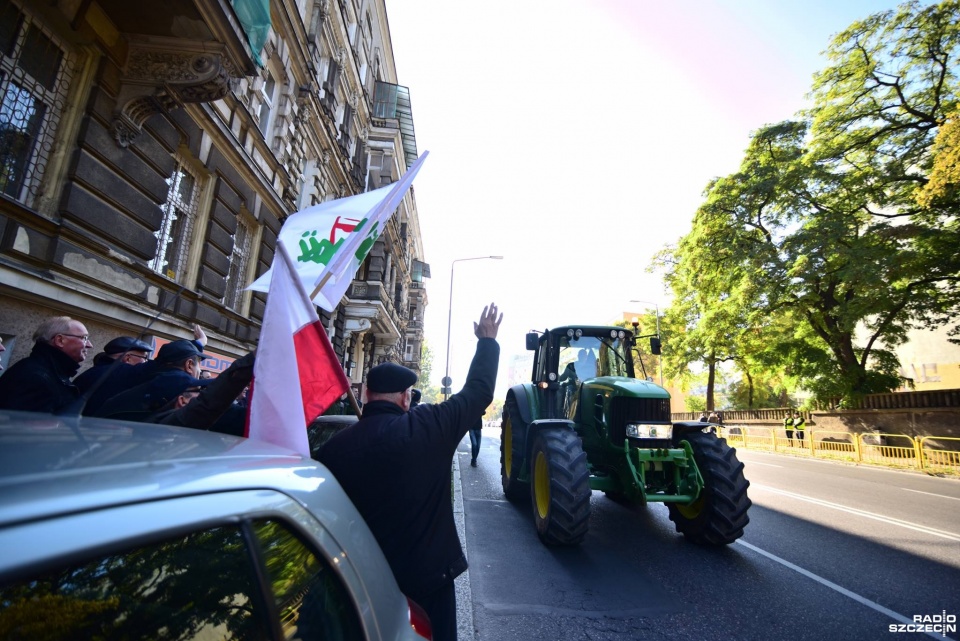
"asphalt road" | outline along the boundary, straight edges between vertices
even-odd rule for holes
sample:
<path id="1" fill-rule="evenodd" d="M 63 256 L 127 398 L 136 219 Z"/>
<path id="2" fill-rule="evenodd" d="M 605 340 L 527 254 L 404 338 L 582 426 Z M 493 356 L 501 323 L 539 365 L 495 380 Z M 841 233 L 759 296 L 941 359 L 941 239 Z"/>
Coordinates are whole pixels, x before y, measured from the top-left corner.
<path id="1" fill-rule="evenodd" d="M 751 521 L 742 540 L 716 550 L 689 543 L 676 533 L 664 506 L 626 507 L 593 492 L 589 535 L 577 548 L 546 548 L 537 537 L 528 503 L 514 504 L 503 499 L 499 474 L 499 430 L 485 429 L 479 468 L 470 468 L 467 438 L 458 452 L 475 639 L 486 641 L 654 639 L 783 640 L 853 640 L 946 638 L 939 632 L 892 632 L 890 626 L 912 624 L 915 616 L 960 616 L 960 480 L 739 450 L 750 483 Z M 945 637 L 960 639 L 952 630 Z"/>

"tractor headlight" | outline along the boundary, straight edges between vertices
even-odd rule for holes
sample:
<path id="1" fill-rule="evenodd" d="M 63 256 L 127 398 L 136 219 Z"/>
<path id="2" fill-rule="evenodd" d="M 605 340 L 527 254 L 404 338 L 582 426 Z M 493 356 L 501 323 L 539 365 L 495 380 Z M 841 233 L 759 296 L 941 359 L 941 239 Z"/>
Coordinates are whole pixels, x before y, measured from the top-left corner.
<path id="1" fill-rule="evenodd" d="M 670 439 L 672 436 L 672 425 L 630 423 L 626 425 L 626 433 L 627 437 L 646 439 Z"/>

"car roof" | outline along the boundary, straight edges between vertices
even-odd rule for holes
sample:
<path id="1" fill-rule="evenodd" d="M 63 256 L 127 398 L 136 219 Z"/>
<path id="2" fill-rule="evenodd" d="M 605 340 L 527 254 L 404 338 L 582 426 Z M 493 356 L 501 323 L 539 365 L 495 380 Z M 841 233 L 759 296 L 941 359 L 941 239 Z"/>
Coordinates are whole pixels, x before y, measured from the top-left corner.
<path id="1" fill-rule="evenodd" d="M 331 474 L 322 465 L 283 448 L 260 442 L 196 429 L 101 419 L 56 417 L 43 414 L 0 411 L 0 525 L 72 511 L 194 493 L 263 487 L 298 492 L 298 479 L 313 477 L 310 487 Z M 283 474 L 284 469 L 297 474 Z"/>

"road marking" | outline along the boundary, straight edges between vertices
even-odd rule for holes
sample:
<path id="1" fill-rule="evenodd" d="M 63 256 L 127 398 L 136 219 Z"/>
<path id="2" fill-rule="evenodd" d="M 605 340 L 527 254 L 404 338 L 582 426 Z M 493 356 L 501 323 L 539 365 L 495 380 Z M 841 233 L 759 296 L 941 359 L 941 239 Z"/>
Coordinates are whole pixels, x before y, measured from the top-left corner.
<path id="1" fill-rule="evenodd" d="M 758 465 L 778 468 L 782 468 L 784 466 L 779 465 L 766 463 L 762 463 L 755 461 L 744 461 L 745 465 Z"/>
<path id="2" fill-rule="evenodd" d="M 905 488 L 901 488 L 903 490 L 932 496 L 954 500 L 960 500 L 960 498 L 927 492 L 909 489 Z"/>
<path id="3" fill-rule="evenodd" d="M 736 543 L 747 548 L 819 583 L 861 604 L 904 624 L 913 624 L 913 620 L 849 590 L 775 555 L 742 540 L 737 540 Z M 948 638 L 943 635 L 926 632 L 927 636 L 939 639 Z"/>
<path id="4" fill-rule="evenodd" d="M 960 542 L 960 535 L 920 525 L 910 522 L 869 512 L 806 496 L 758 484 L 751 484 L 750 488 L 764 490 L 803 501 L 875 520 L 954 541 Z"/>

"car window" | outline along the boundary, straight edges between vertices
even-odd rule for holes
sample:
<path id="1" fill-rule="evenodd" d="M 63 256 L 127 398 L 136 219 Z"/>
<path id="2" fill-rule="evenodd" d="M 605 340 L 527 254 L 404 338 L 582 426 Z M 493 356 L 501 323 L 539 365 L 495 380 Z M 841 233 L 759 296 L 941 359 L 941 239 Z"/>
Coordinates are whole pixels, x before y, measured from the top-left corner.
<path id="1" fill-rule="evenodd" d="M 0 638 L 9 639 L 213 639 L 245 640 L 269 638 L 268 618 L 259 598 L 253 563 L 239 526 L 213 528 L 123 552 L 102 555 L 90 561 L 43 573 L 19 582 L 0 586 Z"/>
<path id="2" fill-rule="evenodd" d="M 253 528 L 259 543 L 278 611 L 285 639 L 292 639 L 335 641 L 360 639 L 364 638 L 355 608 L 349 594 L 327 563 L 321 560 L 288 529 L 276 520 L 256 521 Z"/>
<path id="3" fill-rule="evenodd" d="M 249 523 L 253 537 L 245 538 L 242 525 L 216 527 L 125 551 L 102 554 L 91 560 L 41 572 L 18 581 L 0 583 L 0 639 L 36 639 L 73 641 L 79 639 L 249 640 L 274 639 L 269 613 L 260 595 L 271 592 L 285 639 L 336 641 L 365 638 L 352 598 L 326 560 L 313 553 L 283 522 L 264 518 Z M 270 589 L 265 592 L 258 587 L 257 558 L 261 559 Z M 256 540 L 257 552 L 252 555 L 246 540 Z"/>

